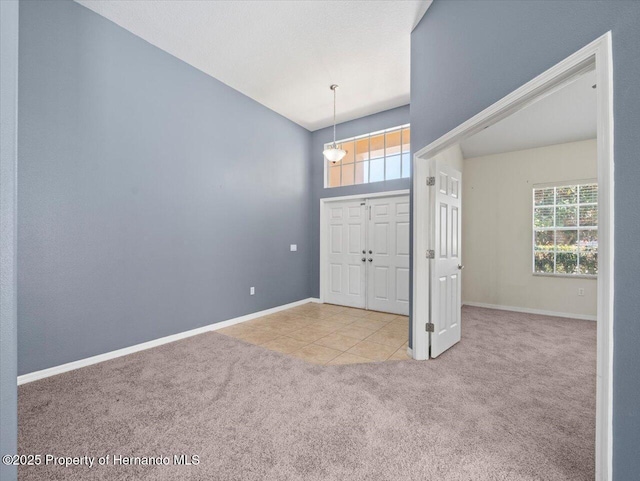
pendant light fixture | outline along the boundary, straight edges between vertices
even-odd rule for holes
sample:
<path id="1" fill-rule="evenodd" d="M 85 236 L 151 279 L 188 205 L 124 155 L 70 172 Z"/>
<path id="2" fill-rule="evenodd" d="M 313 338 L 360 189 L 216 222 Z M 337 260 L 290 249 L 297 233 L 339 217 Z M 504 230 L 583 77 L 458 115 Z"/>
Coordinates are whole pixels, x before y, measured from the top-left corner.
<path id="1" fill-rule="evenodd" d="M 333 92 L 333 135 L 333 142 L 331 146 L 323 151 L 324 157 L 328 160 L 334 164 L 338 162 L 344 158 L 347 152 L 343 149 L 339 149 L 336 144 L 336 90 L 339 86 L 335 84 L 331 84 L 330 88 Z"/>

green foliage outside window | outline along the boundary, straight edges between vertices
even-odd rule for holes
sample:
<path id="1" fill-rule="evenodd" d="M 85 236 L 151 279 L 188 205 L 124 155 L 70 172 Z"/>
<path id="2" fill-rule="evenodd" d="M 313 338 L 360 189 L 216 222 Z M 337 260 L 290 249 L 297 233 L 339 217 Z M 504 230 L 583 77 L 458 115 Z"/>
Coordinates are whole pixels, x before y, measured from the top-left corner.
<path id="1" fill-rule="evenodd" d="M 534 189 L 534 211 L 533 216 L 534 238 L 534 273 L 573 275 L 597 275 L 598 269 L 597 255 L 598 245 L 598 223 L 597 184 L 586 184 Z"/>

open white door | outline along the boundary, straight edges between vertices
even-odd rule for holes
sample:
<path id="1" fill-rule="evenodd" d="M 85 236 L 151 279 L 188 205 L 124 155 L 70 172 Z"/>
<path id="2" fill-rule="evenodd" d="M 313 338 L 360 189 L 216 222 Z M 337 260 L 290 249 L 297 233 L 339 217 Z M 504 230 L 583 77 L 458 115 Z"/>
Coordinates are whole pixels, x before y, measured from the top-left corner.
<path id="1" fill-rule="evenodd" d="M 431 244 L 430 258 L 430 321 L 429 327 L 430 333 L 431 358 L 436 357 L 459 341 L 461 337 L 461 272 L 462 268 L 460 256 L 461 236 L 461 190 L 462 174 L 448 164 L 431 159 L 430 170 L 430 179 L 433 184 L 430 188 L 430 207 L 431 211 L 430 220 Z"/>
<path id="2" fill-rule="evenodd" d="M 409 247 L 410 235 L 409 208 L 410 204 L 408 195 L 378 198 L 368 200 L 368 227 L 367 250 L 368 271 L 367 294 L 367 309 L 404 315 L 409 315 Z"/>
<path id="3" fill-rule="evenodd" d="M 365 290 L 366 282 L 366 266 L 365 249 L 366 241 L 365 204 L 362 200 L 328 203 L 326 213 L 328 221 L 327 243 L 328 250 L 327 257 L 328 261 L 324 302 L 358 308 L 365 308 L 366 304 Z"/>

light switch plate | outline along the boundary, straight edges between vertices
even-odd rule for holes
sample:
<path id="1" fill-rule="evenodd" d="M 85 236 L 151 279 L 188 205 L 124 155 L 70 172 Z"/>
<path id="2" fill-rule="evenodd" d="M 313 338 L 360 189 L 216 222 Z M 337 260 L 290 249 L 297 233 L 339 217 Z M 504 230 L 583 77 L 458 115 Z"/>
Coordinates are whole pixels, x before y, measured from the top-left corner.
<path id="1" fill-rule="evenodd" d="M 291 244 L 290 247 L 290 251 L 293 252 L 297 251 L 297 244 Z"/>

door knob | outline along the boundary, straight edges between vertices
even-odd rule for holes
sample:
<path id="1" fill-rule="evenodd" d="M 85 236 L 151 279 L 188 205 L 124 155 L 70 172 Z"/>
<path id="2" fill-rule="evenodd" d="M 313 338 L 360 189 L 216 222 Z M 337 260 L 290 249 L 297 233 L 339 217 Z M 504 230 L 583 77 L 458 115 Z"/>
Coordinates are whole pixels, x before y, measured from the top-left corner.
<path id="1" fill-rule="evenodd" d="M 458 270 L 460 270 L 464 269 L 464 265 L 460 265 L 459 263 L 458 268 Z"/>
<path id="2" fill-rule="evenodd" d="M 367 259 L 363 257 L 361 260 L 363 261 L 361 262 L 365 262 L 366 260 Z"/>
<path id="3" fill-rule="evenodd" d="M 369 254 L 372 254 L 372 250 L 369 250 Z"/>
<path id="4" fill-rule="evenodd" d="M 371 262 L 374 260 L 371 258 L 369 258 L 368 261 Z"/>

